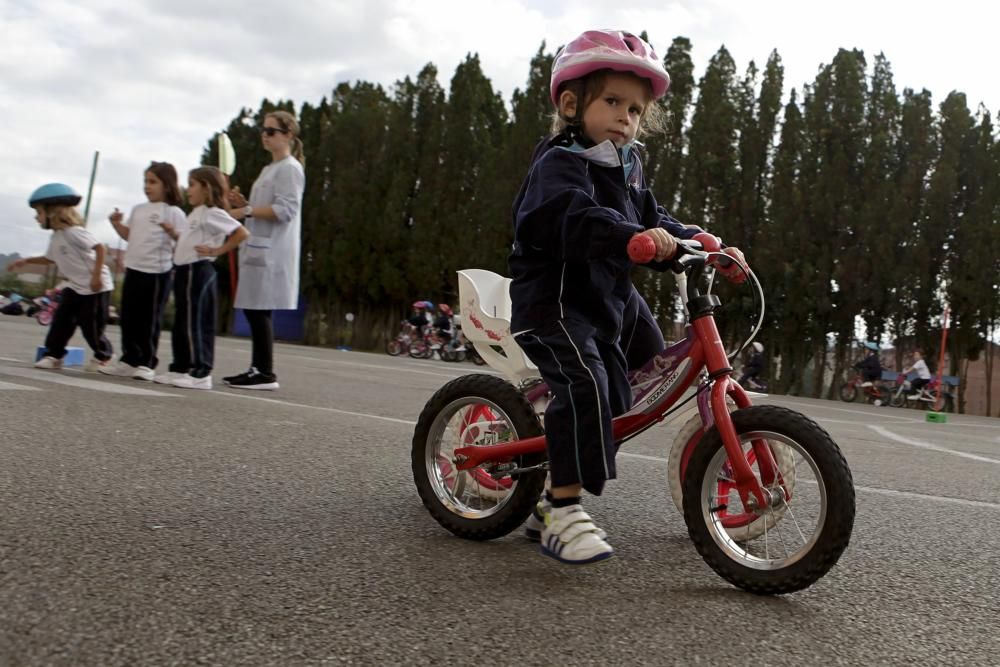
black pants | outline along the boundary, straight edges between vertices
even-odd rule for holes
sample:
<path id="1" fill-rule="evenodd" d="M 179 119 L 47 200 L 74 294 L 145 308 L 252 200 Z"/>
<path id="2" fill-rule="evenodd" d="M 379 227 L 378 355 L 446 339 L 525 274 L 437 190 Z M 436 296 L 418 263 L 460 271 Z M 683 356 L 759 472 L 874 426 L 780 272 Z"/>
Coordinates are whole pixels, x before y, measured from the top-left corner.
<path id="1" fill-rule="evenodd" d="M 252 345 L 252 358 L 251 365 L 260 373 L 266 375 L 273 375 L 273 343 L 274 345 L 272 314 L 271 310 L 245 310 L 244 311 L 251 331 Z"/>
<path id="2" fill-rule="evenodd" d="M 176 267 L 174 279 L 175 317 L 171 338 L 173 354 L 173 360 L 168 369 L 176 373 L 186 373 L 196 378 L 202 378 L 211 374 L 214 360 L 214 341 L 217 312 L 217 275 L 214 267 L 210 261 L 203 260 Z"/>
<path id="3" fill-rule="evenodd" d="M 625 357 L 618 345 L 596 339 L 594 328 L 585 323 L 571 320 L 560 320 L 553 324 L 518 335 L 516 340 L 534 364 L 554 395 L 545 412 L 546 443 L 549 455 L 552 486 L 557 487 L 580 483 L 590 493 L 600 496 L 606 480 L 616 478 L 615 457 L 616 449 L 612 433 L 611 420 L 631 408 L 632 395 L 627 376 Z"/>
<path id="4" fill-rule="evenodd" d="M 82 295 L 67 287 L 60 294 L 60 301 L 54 314 L 52 322 L 45 341 L 46 355 L 61 359 L 66 355 L 66 346 L 79 325 L 82 334 L 98 360 L 104 361 L 112 358 L 113 348 L 110 342 L 104 334 L 105 327 L 107 322 L 110 299 L 110 292 L 87 295 Z"/>
<path id="5" fill-rule="evenodd" d="M 122 293 L 122 310 L 120 318 L 122 352 L 121 361 L 132 366 L 145 366 L 155 370 L 158 363 L 157 351 L 163 316 L 169 294 L 172 270 L 162 273 L 147 273 L 132 269 L 126 269 Z"/>

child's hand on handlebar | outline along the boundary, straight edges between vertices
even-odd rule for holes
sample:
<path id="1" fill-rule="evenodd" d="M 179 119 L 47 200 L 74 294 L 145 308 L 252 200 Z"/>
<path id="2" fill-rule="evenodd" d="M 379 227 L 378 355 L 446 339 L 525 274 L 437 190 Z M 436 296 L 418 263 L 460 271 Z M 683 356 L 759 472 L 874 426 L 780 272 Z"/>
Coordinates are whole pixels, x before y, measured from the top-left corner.
<path id="1" fill-rule="evenodd" d="M 675 255 L 677 247 L 675 239 L 665 229 L 658 227 L 643 231 L 639 234 L 651 237 L 656 247 L 656 253 L 653 258 L 653 261 L 662 262 L 670 259 Z"/>
<path id="2" fill-rule="evenodd" d="M 718 261 L 717 265 L 720 273 L 728 280 L 733 283 L 739 284 L 744 282 L 747 276 L 740 267 L 748 267 L 747 263 L 743 253 L 737 247 L 728 247 L 721 250 L 723 253 L 732 257 L 734 261 L 723 264 L 723 261 Z"/>

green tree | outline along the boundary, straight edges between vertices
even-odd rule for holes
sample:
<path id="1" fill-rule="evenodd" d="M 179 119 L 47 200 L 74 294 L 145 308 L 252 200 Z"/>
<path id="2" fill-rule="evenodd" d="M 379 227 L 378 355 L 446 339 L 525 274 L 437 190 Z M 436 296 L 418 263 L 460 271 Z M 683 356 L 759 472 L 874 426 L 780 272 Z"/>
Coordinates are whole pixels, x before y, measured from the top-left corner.
<path id="1" fill-rule="evenodd" d="M 445 117 L 441 170 L 442 177 L 438 184 L 437 199 L 440 203 L 441 228 L 435 244 L 425 259 L 430 265 L 436 282 L 434 287 L 437 300 L 447 299 L 454 302 L 457 291 L 456 270 L 460 262 L 474 262 L 476 266 L 501 273 L 505 272 L 512 234 L 510 226 L 510 206 L 513 195 L 507 189 L 498 187 L 501 172 L 500 163 L 508 118 L 504 103 L 482 71 L 478 55 L 470 55 L 458 67 L 452 79 Z"/>

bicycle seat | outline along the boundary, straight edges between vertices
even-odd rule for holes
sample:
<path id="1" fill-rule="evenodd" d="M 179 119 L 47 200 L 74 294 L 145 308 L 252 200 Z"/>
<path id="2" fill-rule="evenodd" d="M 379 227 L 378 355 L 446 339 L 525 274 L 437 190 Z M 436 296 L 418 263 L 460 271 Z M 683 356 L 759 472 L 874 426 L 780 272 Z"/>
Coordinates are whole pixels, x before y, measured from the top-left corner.
<path id="1" fill-rule="evenodd" d="M 477 352 L 490 367 L 504 374 L 515 384 L 540 376 L 537 367 L 527 358 L 510 333 L 510 315 L 511 307 L 509 289 L 511 279 L 486 270 L 478 269 L 458 270 L 459 294 L 463 333 L 474 345 Z"/>

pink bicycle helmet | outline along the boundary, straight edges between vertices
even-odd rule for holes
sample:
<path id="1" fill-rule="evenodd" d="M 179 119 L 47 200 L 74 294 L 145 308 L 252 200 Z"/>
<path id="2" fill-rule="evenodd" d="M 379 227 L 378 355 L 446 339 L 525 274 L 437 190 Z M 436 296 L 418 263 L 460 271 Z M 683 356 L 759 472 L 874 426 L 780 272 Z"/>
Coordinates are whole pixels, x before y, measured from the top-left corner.
<path id="1" fill-rule="evenodd" d="M 550 93 L 553 104 L 558 105 L 559 86 L 564 82 L 580 78 L 600 69 L 609 69 L 622 72 L 630 72 L 651 81 L 655 100 L 665 95 L 669 87 L 670 78 L 652 47 L 642 39 L 628 32 L 615 30 L 592 30 L 583 33 L 558 51 L 553 64 L 550 86 Z"/>

